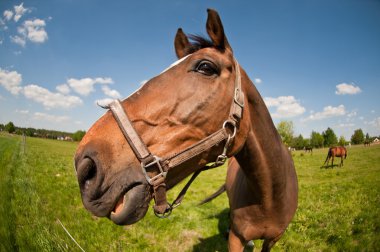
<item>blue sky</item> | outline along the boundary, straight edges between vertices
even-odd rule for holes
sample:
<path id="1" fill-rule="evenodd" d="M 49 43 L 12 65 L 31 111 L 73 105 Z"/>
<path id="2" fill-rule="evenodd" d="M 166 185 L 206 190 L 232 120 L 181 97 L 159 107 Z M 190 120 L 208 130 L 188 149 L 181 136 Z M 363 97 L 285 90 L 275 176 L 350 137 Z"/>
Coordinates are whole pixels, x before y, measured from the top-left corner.
<path id="1" fill-rule="evenodd" d="M 148 80 L 159 73 L 176 60 L 173 44 L 177 28 L 182 27 L 186 33 L 205 34 L 206 8 L 214 8 L 219 12 L 228 38 L 237 59 L 255 83 L 270 110 L 275 124 L 282 120 L 292 120 L 295 126 L 295 133 L 308 138 L 312 130 L 321 132 L 331 127 L 338 137 L 342 135 L 348 140 L 356 128 L 361 129 L 372 136 L 380 134 L 380 1 L 323 0 L 297 1 L 112 1 L 80 0 L 20 1 L 6 0 L 0 3 L 0 123 L 14 122 L 18 126 L 52 129 L 73 132 L 80 129 L 85 131 L 105 112 L 95 105 L 110 99 L 126 97 Z"/>

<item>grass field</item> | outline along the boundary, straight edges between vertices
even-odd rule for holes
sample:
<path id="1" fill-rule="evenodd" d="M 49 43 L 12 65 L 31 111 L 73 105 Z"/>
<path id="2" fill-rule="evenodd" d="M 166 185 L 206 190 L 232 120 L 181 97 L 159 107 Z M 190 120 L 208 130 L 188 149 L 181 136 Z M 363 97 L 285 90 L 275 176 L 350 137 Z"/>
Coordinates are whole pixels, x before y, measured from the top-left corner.
<path id="1" fill-rule="evenodd" d="M 73 157 L 76 147 L 76 143 L 34 138 L 26 138 L 25 144 L 20 136 L 0 134 L 0 251 L 80 251 L 79 247 L 73 242 L 60 223 L 65 227 L 85 251 L 227 251 L 226 242 L 223 235 L 228 225 L 228 202 L 225 194 L 205 206 L 196 206 L 199 201 L 216 190 L 224 181 L 226 171 L 225 167 L 205 172 L 193 184 L 180 207 L 175 210 L 169 219 L 162 220 L 155 217 L 150 209 L 145 218 L 136 224 L 126 227 L 116 226 L 106 219 L 102 219 L 91 216 L 82 205 L 73 165 Z M 273 251 L 380 251 L 380 145 L 368 147 L 356 146 L 348 149 L 348 156 L 343 168 L 324 169 L 320 168 L 327 154 L 327 149 L 315 150 L 312 155 L 294 151 L 293 156 L 299 178 L 299 207 L 295 217 L 282 239 L 274 247 Z M 177 186 L 168 195 L 169 199 L 173 199 L 181 188 Z M 261 246 L 261 241 L 254 241 L 257 247 Z"/>

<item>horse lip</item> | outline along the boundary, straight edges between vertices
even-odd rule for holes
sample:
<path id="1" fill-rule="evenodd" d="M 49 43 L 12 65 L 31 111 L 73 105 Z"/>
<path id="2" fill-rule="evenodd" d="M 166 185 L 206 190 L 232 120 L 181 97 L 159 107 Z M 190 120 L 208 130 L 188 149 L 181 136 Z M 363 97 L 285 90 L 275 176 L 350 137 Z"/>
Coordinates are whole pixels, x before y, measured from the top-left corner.
<path id="1" fill-rule="evenodd" d="M 130 225 L 137 222 L 139 220 L 144 217 L 146 213 L 149 206 L 150 197 L 149 196 L 149 189 L 146 184 L 134 184 L 127 190 L 118 197 L 115 205 L 109 215 L 109 217 L 115 224 L 122 225 Z M 121 207 L 121 209 L 116 212 L 116 208 L 118 208 Z M 120 206 L 118 205 L 123 204 Z M 122 203 L 119 202 L 122 201 Z"/>

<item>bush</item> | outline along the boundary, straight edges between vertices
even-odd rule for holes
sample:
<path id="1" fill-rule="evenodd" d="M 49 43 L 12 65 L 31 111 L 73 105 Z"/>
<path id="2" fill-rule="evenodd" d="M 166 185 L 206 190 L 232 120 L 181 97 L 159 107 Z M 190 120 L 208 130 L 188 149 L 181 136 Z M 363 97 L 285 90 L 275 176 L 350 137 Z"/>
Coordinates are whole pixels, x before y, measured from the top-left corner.
<path id="1" fill-rule="evenodd" d="M 16 132 L 15 131 L 16 129 L 14 124 L 12 123 L 14 122 L 9 122 L 9 123 L 5 125 L 5 130 L 9 132 L 10 133 Z"/>
<path id="2" fill-rule="evenodd" d="M 76 141 L 81 141 L 84 136 L 86 133 L 86 131 L 83 131 L 80 130 L 76 131 L 73 135 L 73 140 Z"/>

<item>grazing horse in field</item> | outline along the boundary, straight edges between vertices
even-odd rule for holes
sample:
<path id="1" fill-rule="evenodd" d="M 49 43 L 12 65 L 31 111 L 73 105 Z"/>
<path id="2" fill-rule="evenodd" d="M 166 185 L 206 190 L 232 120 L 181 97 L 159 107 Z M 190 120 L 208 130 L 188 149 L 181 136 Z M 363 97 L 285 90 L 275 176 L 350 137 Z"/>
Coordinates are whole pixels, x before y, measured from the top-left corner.
<path id="1" fill-rule="evenodd" d="M 304 149 L 306 153 L 309 152 L 312 154 L 313 152 L 313 147 L 309 146 L 305 146 L 307 147 L 304 147 Z"/>
<path id="2" fill-rule="evenodd" d="M 370 147 L 371 143 L 371 141 L 369 140 L 365 140 L 364 143 L 365 148 L 366 146 Z"/>
<path id="3" fill-rule="evenodd" d="M 133 94 L 121 102 L 117 100 L 108 105 L 110 110 L 92 126 L 79 144 L 75 157 L 75 164 L 83 205 L 96 216 L 109 218 L 115 223 L 121 225 L 133 224 L 145 216 L 152 198 L 155 202 L 153 209 L 155 214 L 160 217 L 166 217 L 180 201 L 169 204 L 166 198 L 166 192 L 192 173 L 197 174 L 209 164 L 213 167 L 222 165 L 228 158 L 234 156 L 227 178 L 227 188 L 231 210 L 231 230 L 228 244 L 230 251 L 243 251 L 245 242 L 256 239 L 264 239 L 263 251 L 269 251 L 276 241 L 281 237 L 294 215 L 297 207 L 298 191 L 297 177 L 292 159 L 282 142 L 273 123 L 264 101 L 250 79 L 234 57 L 232 49 L 225 35 L 222 23 L 217 12 L 209 9 L 206 27 L 210 40 L 197 36 L 188 36 L 179 28 L 174 41 L 175 50 L 179 60 L 159 75 L 151 79 Z"/>
<path id="4" fill-rule="evenodd" d="M 322 167 L 326 165 L 327 167 L 330 159 L 331 159 L 331 167 L 333 167 L 334 158 L 336 157 L 340 157 L 341 159 L 341 161 L 339 167 L 343 166 L 343 158 L 346 159 L 347 155 L 347 151 L 345 147 L 342 146 L 338 147 L 331 147 L 329 148 L 327 156 L 325 161 Z"/>

